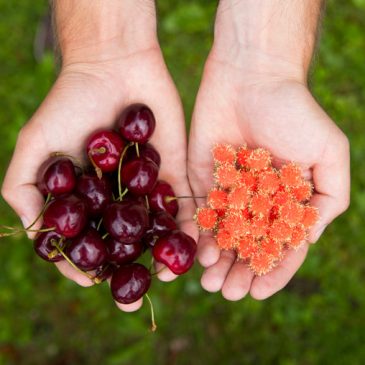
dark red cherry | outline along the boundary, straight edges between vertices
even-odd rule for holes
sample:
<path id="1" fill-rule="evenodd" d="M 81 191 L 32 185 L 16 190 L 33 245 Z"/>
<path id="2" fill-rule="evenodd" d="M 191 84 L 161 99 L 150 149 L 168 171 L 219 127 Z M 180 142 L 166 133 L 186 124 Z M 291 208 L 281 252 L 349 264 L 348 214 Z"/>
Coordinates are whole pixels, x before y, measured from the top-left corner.
<path id="1" fill-rule="evenodd" d="M 118 123 L 120 133 L 126 140 L 143 144 L 147 142 L 153 133 L 155 128 L 155 124 L 156 124 L 154 116 L 152 112 L 147 106 L 140 104 L 134 104 L 129 107 L 123 112 L 121 117 Z"/>
<path id="2" fill-rule="evenodd" d="M 56 232 L 68 238 L 76 237 L 84 228 L 87 222 L 87 210 L 86 205 L 82 199 L 74 195 L 65 196 L 59 197 L 50 202 L 44 213 L 43 220 L 44 218 L 44 225 L 49 228 L 54 227 Z"/>
<path id="3" fill-rule="evenodd" d="M 107 130 L 103 130 L 95 133 L 90 136 L 87 143 L 87 153 L 89 157 L 96 166 L 101 169 L 102 172 L 111 172 L 117 170 L 121 154 L 124 148 L 124 143 L 120 136 L 116 132 Z"/>
<path id="4" fill-rule="evenodd" d="M 90 228 L 79 236 L 73 239 L 70 245 L 67 246 L 65 252 L 74 264 L 82 270 L 88 271 L 96 269 L 105 263 L 107 258 L 107 249 L 105 244 L 98 232 L 94 228 Z"/>
<path id="5" fill-rule="evenodd" d="M 164 236 L 170 232 L 177 229 L 177 225 L 174 218 L 168 213 L 164 211 L 153 213 L 149 215 L 149 227 L 142 239 L 145 246 L 153 247 L 157 239 Z"/>
<path id="6" fill-rule="evenodd" d="M 143 247 L 141 243 L 137 242 L 130 244 L 126 244 L 119 241 L 110 236 L 105 240 L 108 250 L 108 262 L 112 263 L 116 265 L 120 265 L 133 262 L 143 253 Z"/>
<path id="7" fill-rule="evenodd" d="M 145 143 L 147 144 L 140 145 L 139 148 L 139 154 L 141 158 L 149 159 L 156 163 L 156 164 L 159 168 L 161 164 L 161 158 L 159 152 L 149 143 Z M 126 161 L 129 161 L 138 157 L 135 148 L 129 148 L 127 151 Z"/>
<path id="8" fill-rule="evenodd" d="M 63 260 L 63 257 L 61 253 L 58 253 L 50 258 L 48 255 L 52 252 L 55 252 L 56 248 L 51 241 L 55 240 L 58 244 L 63 236 L 55 232 L 51 231 L 52 232 L 45 232 L 39 233 L 33 243 L 34 249 L 38 256 L 45 260 L 49 262 L 57 262 Z"/>
<path id="9" fill-rule="evenodd" d="M 119 268 L 113 273 L 111 281 L 111 290 L 113 298 L 118 302 L 124 304 L 129 304 L 134 302 L 141 298 L 148 290 L 150 286 L 151 282 L 151 275 L 148 269 L 142 265 L 138 263 L 132 263 Z"/>
<path id="10" fill-rule="evenodd" d="M 188 271 L 193 264 L 197 248 L 194 239 L 182 232 L 177 230 L 176 230 L 171 233 L 159 239 L 155 244 L 152 250 L 152 253 L 155 260 L 164 264 L 175 274 L 180 275 Z"/>
<path id="11" fill-rule="evenodd" d="M 135 195 L 146 195 L 152 191 L 156 183 L 158 175 L 158 167 L 152 160 L 141 158 L 137 158 L 133 160 L 128 162 L 122 167 L 121 174 L 121 181 L 123 185 L 127 187 L 130 192 Z"/>
<path id="12" fill-rule="evenodd" d="M 106 207 L 112 200 L 112 190 L 111 185 L 109 181 L 105 175 L 100 179 L 94 175 L 83 175 L 78 178 L 76 188 L 76 192 L 82 197 L 86 204 L 88 209 L 89 214 L 94 217 L 103 213 Z"/>
<path id="13" fill-rule="evenodd" d="M 174 217 L 177 215 L 178 209 L 178 203 L 176 199 L 170 199 L 175 197 L 175 194 L 170 184 L 162 180 L 158 180 L 152 192 L 148 196 L 149 205 L 151 210 L 156 212 L 161 211 L 166 211 Z"/>
<path id="14" fill-rule="evenodd" d="M 129 244 L 139 241 L 144 234 L 148 226 L 148 214 L 146 209 L 142 204 L 128 201 L 121 201 L 123 202 L 114 203 L 108 206 L 105 211 L 103 217 L 103 222 L 104 226 L 110 235 L 121 242 Z"/>
<path id="15" fill-rule="evenodd" d="M 42 175 L 41 179 L 38 184 L 39 188 L 44 195 L 46 195 L 49 193 L 55 196 L 67 193 L 71 193 L 75 187 L 76 183 L 76 178 L 75 169 L 74 165 L 70 159 L 66 158 L 60 158 L 62 159 L 57 159 L 49 164 Z"/>

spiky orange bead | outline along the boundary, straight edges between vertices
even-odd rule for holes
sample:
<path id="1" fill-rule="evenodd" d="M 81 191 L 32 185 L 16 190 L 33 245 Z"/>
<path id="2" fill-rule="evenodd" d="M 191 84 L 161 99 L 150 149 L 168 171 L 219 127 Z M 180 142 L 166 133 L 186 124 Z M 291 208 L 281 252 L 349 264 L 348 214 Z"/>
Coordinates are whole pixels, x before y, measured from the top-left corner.
<path id="1" fill-rule="evenodd" d="M 291 187 L 297 186 L 301 184 L 302 179 L 301 175 L 301 171 L 298 165 L 294 164 L 295 163 L 291 163 L 286 165 L 285 165 L 281 168 L 280 173 L 281 182 L 285 185 Z"/>
<path id="2" fill-rule="evenodd" d="M 289 246 L 295 249 L 298 249 L 305 241 L 307 237 L 306 231 L 304 227 L 302 225 L 298 225 L 292 229 L 292 235 L 290 240 L 288 243 Z"/>
<path id="3" fill-rule="evenodd" d="M 282 242 L 286 242 L 290 240 L 292 231 L 290 226 L 285 222 L 281 221 L 274 221 L 269 230 L 269 235 L 273 240 Z"/>
<path id="4" fill-rule="evenodd" d="M 246 208 L 249 201 L 250 196 L 250 192 L 246 186 L 242 186 L 235 188 L 231 189 L 227 199 L 229 207 L 235 209 L 242 209 L 242 210 Z"/>
<path id="5" fill-rule="evenodd" d="M 236 251 L 237 251 L 238 258 L 243 259 L 248 259 L 254 254 L 257 252 L 258 247 L 257 243 L 254 238 L 250 235 L 245 235 L 238 240 L 237 243 Z"/>
<path id="6" fill-rule="evenodd" d="M 287 203 L 281 207 L 280 216 L 281 214 L 281 219 L 288 223 L 289 225 L 293 225 L 294 226 L 301 222 L 302 222 L 304 211 L 304 209 L 302 205 L 296 202 L 289 202 Z"/>
<path id="7" fill-rule="evenodd" d="M 303 181 L 300 185 L 292 187 L 291 192 L 294 198 L 299 202 L 304 202 L 309 200 L 312 194 L 312 190 L 313 190 L 312 184 L 308 181 Z"/>
<path id="8" fill-rule="evenodd" d="M 270 152 L 266 150 L 261 148 L 257 148 L 257 149 L 251 151 L 250 155 L 246 158 L 246 167 L 250 169 L 258 171 L 263 170 L 269 167 L 271 162 L 271 157 Z"/>
<path id="9" fill-rule="evenodd" d="M 264 216 L 268 216 L 272 207 L 272 203 L 270 197 L 266 195 L 255 194 L 254 196 L 253 194 L 250 204 L 250 209 L 253 214 L 256 215 Z"/>
<path id="10" fill-rule="evenodd" d="M 239 182 L 240 178 L 240 174 L 233 165 L 224 164 L 217 167 L 215 174 L 215 180 L 216 182 L 220 187 L 224 189 L 228 189 L 237 186 Z"/>
<path id="11" fill-rule="evenodd" d="M 226 164 L 224 163 L 230 164 L 234 164 L 236 159 L 236 152 L 232 145 L 221 145 L 217 144 L 212 150 L 213 158 L 214 158 L 214 162 L 220 164 Z"/>
<path id="12" fill-rule="evenodd" d="M 208 194 L 207 199 L 207 203 L 210 208 L 223 210 L 227 208 L 227 194 L 225 191 L 218 189 L 212 189 Z"/>
<path id="13" fill-rule="evenodd" d="M 216 237 L 216 241 L 219 248 L 225 250 L 234 249 L 235 245 L 235 242 L 233 238 L 228 231 L 227 231 L 223 229 L 218 231 Z"/>
<path id="14" fill-rule="evenodd" d="M 277 260 L 281 259 L 281 258 L 283 254 L 283 244 L 280 242 L 275 241 L 269 238 L 266 238 L 261 241 L 260 247 L 261 245 L 261 251 L 269 255 L 274 259 Z"/>
<path id="15" fill-rule="evenodd" d="M 264 170 L 258 175 L 258 179 L 257 190 L 266 193 L 274 194 L 278 189 L 280 184 L 280 180 L 276 172 L 272 170 Z"/>
<path id="16" fill-rule="evenodd" d="M 256 252 L 253 256 L 252 254 L 250 261 L 249 266 L 251 270 L 256 274 L 254 275 L 260 276 L 265 274 L 271 271 L 274 265 L 273 264 L 273 260 L 271 256 L 263 252 Z"/>
<path id="17" fill-rule="evenodd" d="M 319 219 L 319 214 L 318 209 L 312 206 L 305 206 L 304 208 L 304 212 L 302 220 L 302 222 L 301 222 L 305 228 L 311 228 Z"/>
<path id="18" fill-rule="evenodd" d="M 217 223 L 217 220 L 218 216 L 216 211 L 210 208 L 199 208 L 197 211 L 196 216 L 195 218 L 198 225 L 201 230 L 210 230 L 214 229 Z"/>
<path id="19" fill-rule="evenodd" d="M 239 173 L 241 174 L 240 179 L 240 183 L 245 186 L 251 191 L 256 191 L 257 189 L 258 182 L 257 177 L 252 171 L 245 171 L 243 170 Z"/>
<path id="20" fill-rule="evenodd" d="M 238 149 L 237 154 L 237 160 L 238 164 L 242 167 L 246 167 L 246 163 L 247 159 L 250 155 L 251 154 L 251 150 L 249 150 L 248 151 L 247 146 L 242 146 Z"/>

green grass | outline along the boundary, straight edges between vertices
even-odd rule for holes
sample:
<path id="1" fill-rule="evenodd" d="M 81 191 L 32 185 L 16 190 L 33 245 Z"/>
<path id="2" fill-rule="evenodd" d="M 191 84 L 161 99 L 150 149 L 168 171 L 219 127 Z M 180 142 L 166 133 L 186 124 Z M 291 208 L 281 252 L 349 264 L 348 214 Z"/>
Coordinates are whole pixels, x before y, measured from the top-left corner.
<path id="1" fill-rule="evenodd" d="M 118 311 L 111 300 L 107 285 L 83 289 L 61 277 L 53 267 L 37 258 L 32 251 L 31 245 L 25 238 L 14 238 L 0 244 L 0 364 L 61 364 L 115 365 L 126 364 L 252 364 L 352 364 L 365 364 L 365 288 L 365 243 L 365 175 L 363 168 L 365 137 L 365 0 L 328 1 L 320 44 L 311 79 L 311 87 L 317 99 L 348 136 L 351 142 L 352 164 L 352 201 L 350 210 L 330 226 L 320 243 L 312 247 L 305 263 L 287 288 L 263 303 L 248 298 L 236 303 L 227 302 L 218 294 L 204 293 L 199 284 L 200 268 L 172 283 L 154 282 L 152 290 L 159 327 L 155 334 L 148 333 L 149 313 L 147 305 L 138 313 L 128 314 Z M 48 53 L 38 64 L 31 53 L 36 26 L 47 9 L 47 2 L 13 2 L 0 0 L 0 156 L 0 182 L 3 178 L 14 146 L 18 130 L 36 109 L 55 78 L 55 70 L 52 55 Z M 160 37 L 168 65 L 182 95 L 188 120 L 191 113 L 204 61 L 211 43 L 215 3 L 202 0 L 180 0 L 175 2 L 159 1 Z M 0 223 L 15 224 L 16 217 L 0 199 Z"/>

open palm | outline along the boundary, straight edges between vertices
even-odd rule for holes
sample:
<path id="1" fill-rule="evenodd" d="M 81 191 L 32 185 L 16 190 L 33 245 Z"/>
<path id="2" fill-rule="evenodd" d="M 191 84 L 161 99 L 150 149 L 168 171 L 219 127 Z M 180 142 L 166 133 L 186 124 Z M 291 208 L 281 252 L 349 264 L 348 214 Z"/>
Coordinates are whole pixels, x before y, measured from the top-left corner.
<path id="1" fill-rule="evenodd" d="M 188 171 L 190 183 L 195 196 L 205 195 L 212 185 L 212 175 L 213 163 L 210 151 L 214 143 L 229 143 L 235 145 L 247 144 L 250 148 L 263 147 L 269 150 L 274 157 L 274 165 L 278 166 L 286 161 L 294 161 L 300 164 L 305 178 L 313 181 L 316 190 L 311 203 L 319 208 L 321 219 L 310 231 L 309 242 L 315 242 L 328 224 L 348 207 L 349 199 L 349 151 L 347 139 L 316 102 L 304 84 L 288 78 L 262 76 L 258 74 L 247 74 L 244 68 L 218 61 L 210 57 L 207 62 L 196 102 L 191 129 L 188 157 Z M 245 264 L 236 260 L 235 253 L 231 251 L 220 251 L 211 233 L 201 233 L 199 241 L 198 260 L 206 268 L 202 278 L 202 284 L 205 289 L 212 292 L 221 290 L 224 297 L 230 300 L 238 300 L 250 292 L 254 298 L 264 299 L 284 287 L 304 261 L 308 248 L 308 241 L 297 251 L 289 251 L 284 260 L 270 273 L 261 277 L 255 277 Z"/>
<path id="2" fill-rule="evenodd" d="M 31 119 L 20 132 L 15 152 L 7 173 L 2 190 L 3 196 L 19 215 L 26 227 L 37 216 L 44 203 L 43 198 L 35 186 L 37 172 L 40 166 L 52 152 L 60 151 L 78 158 L 84 158 L 85 141 L 91 133 L 98 129 L 113 127 L 118 116 L 124 108 L 133 103 L 143 103 L 149 106 L 155 114 L 157 123 L 151 142 L 160 152 L 162 163 L 159 177 L 171 183 L 177 195 L 191 195 L 186 172 L 186 143 L 184 118 L 180 100 L 164 63 L 160 49 L 158 47 L 123 55 L 109 61 L 86 63 L 73 63 L 65 65 L 49 94 Z M 194 202 L 187 200 L 180 202 L 180 210 L 177 218 L 181 229 L 196 238 L 196 229 L 191 220 L 194 210 Z M 68 264 L 63 261 L 56 265 L 65 276 L 84 286 L 93 285 L 89 279 L 76 271 Z M 119 305 L 122 310 L 134 310 L 140 307 L 142 300 L 130 305 Z M 160 275 L 161 280 L 171 280 L 174 276 L 167 268 Z"/>

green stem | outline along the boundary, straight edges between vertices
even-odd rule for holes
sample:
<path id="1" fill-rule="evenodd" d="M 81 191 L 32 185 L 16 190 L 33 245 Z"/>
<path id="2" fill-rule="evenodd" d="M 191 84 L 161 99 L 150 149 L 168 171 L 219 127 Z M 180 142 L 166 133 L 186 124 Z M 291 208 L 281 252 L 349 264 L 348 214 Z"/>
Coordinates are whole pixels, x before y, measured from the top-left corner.
<path id="1" fill-rule="evenodd" d="M 157 327 L 157 326 L 155 322 L 155 318 L 153 305 L 151 300 L 148 294 L 146 292 L 145 296 L 148 301 L 150 306 L 151 316 L 151 331 L 154 332 L 156 331 Z"/>
<path id="2" fill-rule="evenodd" d="M 49 203 L 52 196 L 51 197 L 51 193 L 48 193 L 45 203 L 42 209 L 34 221 L 24 230 L 28 230 L 32 228 L 41 217 L 43 217 L 43 215 Z"/>
<path id="3" fill-rule="evenodd" d="M 129 147 L 133 145 L 133 142 L 129 142 L 124 148 L 119 161 L 118 168 L 118 186 L 119 200 L 121 200 L 122 195 L 121 178 L 121 172 L 122 162 L 125 154 Z"/>
<path id="4" fill-rule="evenodd" d="M 136 152 L 138 159 L 140 157 L 139 146 L 138 142 L 135 143 Z"/>
<path id="5" fill-rule="evenodd" d="M 95 283 L 94 278 L 92 275 L 82 270 L 75 265 L 71 260 L 64 252 L 63 250 L 57 242 L 56 240 L 52 239 L 51 240 L 52 245 L 56 247 L 57 249 L 65 259 L 75 270 L 89 278 L 89 279 Z"/>

